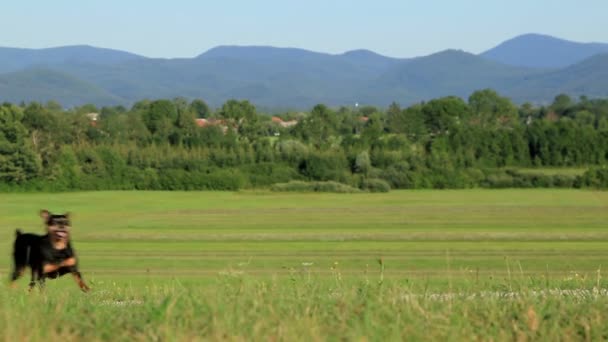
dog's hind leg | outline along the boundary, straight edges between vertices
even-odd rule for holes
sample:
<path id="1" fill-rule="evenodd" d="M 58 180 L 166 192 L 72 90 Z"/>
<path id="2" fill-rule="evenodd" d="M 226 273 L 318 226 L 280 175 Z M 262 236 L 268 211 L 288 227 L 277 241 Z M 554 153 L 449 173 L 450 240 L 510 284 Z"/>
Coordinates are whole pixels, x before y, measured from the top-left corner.
<path id="1" fill-rule="evenodd" d="M 40 289 L 44 289 L 45 283 L 45 276 L 42 271 L 43 270 L 38 270 L 32 269 L 31 278 L 31 280 L 29 284 L 29 291 L 31 292 L 36 285 L 38 284 L 40 288 Z"/>
<path id="2" fill-rule="evenodd" d="M 10 281 L 10 286 L 14 288 L 15 286 L 15 281 L 22 276 L 28 263 L 29 256 L 30 250 L 30 246 L 24 243 L 21 237 L 22 233 L 19 229 L 17 229 L 15 242 L 13 248 L 13 270 Z"/>
<path id="3" fill-rule="evenodd" d="M 36 285 L 37 278 L 38 274 L 38 271 L 32 268 L 31 273 L 31 279 L 29 285 L 29 291 L 31 292 Z"/>
<path id="4" fill-rule="evenodd" d="M 22 276 L 25 270 L 25 266 L 21 267 L 15 267 L 11 276 L 10 285 L 11 288 L 15 288 L 16 286 L 16 280 Z"/>

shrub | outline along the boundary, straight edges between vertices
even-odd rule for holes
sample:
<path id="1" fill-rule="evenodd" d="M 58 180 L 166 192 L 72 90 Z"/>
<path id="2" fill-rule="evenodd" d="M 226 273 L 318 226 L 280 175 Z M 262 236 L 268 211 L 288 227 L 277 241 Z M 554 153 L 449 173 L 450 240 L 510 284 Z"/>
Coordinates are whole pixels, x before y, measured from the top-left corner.
<path id="1" fill-rule="evenodd" d="M 356 173 L 368 174 L 371 168 L 371 163 L 370 159 L 369 154 L 367 151 L 363 151 L 358 154 L 355 159 L 355 163 L 353 168 Z"/>
<path id="2" fill-rule="evenodd" d="M 347 168 L 348 164 L 345 155 L 339 151 L 329 151 L 325 152 L 319 152 L 313 153 L 299 165 L 300 172 L 311 180 L 322 181 L 334 181 L 339 180 L 342 175 Z"/>
<path id="3" fill-rule="evenodd" d="M 387 182 L 393 188 L 401 189 L 416 188 L 416 182 L 414 178 L 414 173 L 410 171 L 410 165 L 406 162 L 401 162 L 390 167 L 382 172 L 379 178 L 381 178 Z"/>
<path id="4" fill-rule="evenodd" d="M 195 173 L 200 182 L 200 187 L 197 189 L 216 190 L 228 190 L 235 191 L 244 188 L 247 184 L 247 179 L 239 170 L 233 169 L 217 169 L 207 174 L 199 173 Z"/>
<path id="5" fill-rule="evenodd" d="M 553 177 L 547 175 L 541 174 L 533 174 L 535 175 L 531 175 L 531 182 L 534 187 L 541 188 L 549 188 L 553 186 Z"/>
<path id="6" fill-rule="evenodd" d="M 248 177 L 250 182 L 253 187 L 266 187 L 276 183 L 287 182 L 291 180 L 297 180 L 301 177 L 294 168 L 287 165 L 267 162 L 267 163 L 252 164 L 241 167 L 240 170 Z"/>
<path id="7" fill-rule="evenodd" d="M 373 178 L 371 179 L 364 179 L 361 186 L 362 190 L 366 190 L 370 192 L 389 192 L 391 189 L 389 183 L 381 179 Z"/>
<path id="8" fill-rule="evenodd" d="M 605 167 L 595 167 L 591 168 L 584 173 L 581 178 L 581 182 L 583 186 L 601 189 L 608 189 L 608 167 L 604 166 Z"/>
<path id="9" fill-rule="evenodd" d="M 492 188 L 508 188 L 513 187 L 513 177 L 510 175 L 506 173 L 494 173 L 496 174 L 491 174 L 487 176 L 485 183 L 486 186 Z"/>
<path id="10" fill-rule="evenodd" d="M 222 190 L 235 191 L 243 188 L 247 183 L 246 177 L 239 171 L 235 169 L 213 169 L 206 172 L 193 171 L 189 172 L 179 169 L 166 169 L 158 172 L 158 180 L 153 173 L 149 173 L 145 176 L 153 185 L 158 184 L 162 190 Z"/>
<path id="11" fill-rule="evenodd" d="M 309 154 L 309 150 L 307 146 L 301 142 L 296 140 L 280 140 L 275 146 L 276 150 L 277 149 L 282 160 L 288 162 L 292 164 L 297 164 L 306 158 Z"/>
<path id="12" fill-rule="evenodd" d="M 559 174 L 553 176 L 553 184 L 555 187 L 566 188 L 573 188 L 577 178 L 576 176 L 560 175 Z"/>
<path id="13" fill-rule="evenodd" d="M 322 192 L 345 193 L 354 193 L 359 192 L 359 189 L 340 183 L 331 181 L 325 182 L 311 182 L 295 181 L 291 181 L 287 183 L 278 183 L 271 186 L 271 191 L 282 192 Z"/>

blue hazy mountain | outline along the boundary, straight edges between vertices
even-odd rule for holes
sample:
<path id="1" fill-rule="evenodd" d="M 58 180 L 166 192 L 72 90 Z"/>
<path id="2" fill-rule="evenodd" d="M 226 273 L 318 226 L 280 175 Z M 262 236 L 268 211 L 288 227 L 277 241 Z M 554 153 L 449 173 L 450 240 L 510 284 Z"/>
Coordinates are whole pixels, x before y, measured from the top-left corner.
<path id="1" fill-rule="evenodd" d="M 519 65 L 511 60 L 497 60 L 498 52 L 515 51 L 514 45 L 530 51 L 530 45 L 517 43 L 523 41 L 535 41 L 546 36 L 526 35 L 515 38 L 479 56 L 459 50 L 448 50 L 421 57 L 405 59 L 386 57 L 368 50 L 355 50 L 340 54 L 320 53 L 301 49 L 260 46 L 219 46 L 192 58 L 166 59 L 147 58 L 126 52 L 85 46 L 78 46 L 38 50 L 0 48 L 0 101 L 56 100 L 68 106 L 89 103 L 100 105 L 117 104 L 129 105 L 144 98 L 201 98 L 217 107 L 230 98 L 246 99 L 265 108 L 309 108 L 318 102 L 334 106 L 358 103 L 385 106 L 395 101 L 404 105 L 441 96 L 452 95 L 466 97 L 477 89 L 492 88 L 518 102 L 529 101 L 539 103 L 550 102 L 559 92 L 572 95 L 607 96 L 608 82 L 606 55 L 601 53 L 602 44 L 566 43 L 574 50 L 562 53 L 553 52 L 555 59 L 537 56 L 542 52 L 533 53 Z M 557 39 L 548 37 L 550 43 Z"/>
<path id="2" fill-rule="evenodd" d="M 546 35 L 532 34 L 525 34 L 506 41 L 495 47 L 481 54 L 485 58 L 508 65 L 536 68 L 561 68 L 578 63 L 594 55 L 602 53 L 608 53 L 608 44 L 602 43 L 582 43 L 565 40 Z"/>
<path id="3" fill-rule="evenodd" d="M 29 49 L 0 47 L 0 73 L 10 72 L 33 66 L 50 66 L 67 63 L 84 63 L 100 65 L 114 64 L 137 59 L 144 58 L 128 52 L 110 49 L 100 48 L 84 45 L 77 45 L 75 46 L 70 46 L 40 49 Z"/>

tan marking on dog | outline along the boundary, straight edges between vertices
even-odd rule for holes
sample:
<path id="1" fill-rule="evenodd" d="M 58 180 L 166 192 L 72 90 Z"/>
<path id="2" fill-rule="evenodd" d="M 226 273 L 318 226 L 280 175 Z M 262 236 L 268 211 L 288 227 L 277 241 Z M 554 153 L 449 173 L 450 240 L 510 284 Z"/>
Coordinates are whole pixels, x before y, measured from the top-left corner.
<path id="1" fill-rule="evenodd" d="M 54 240 L 52 243 L 54 249 L 57 250 L 62 250 L 66 248 L 67 248 L 67 241 L 63 239 L 59 239 L 61 240 Z"/>
<path id="2" fill-rule="evenodd" d="M 45 264 L 43 267 L 43 273 L 46 273 L 45 274 L 57 271 L 59 268 L 64 267 L 70 267 L 75 266 L 77 262 L 76 258 L 72 257 L 67 259 L 66 259 L 61 262 L 58 264 Z"/>
<path id="3" fill-rule="evenodd" d="M 59 265 L 55 264 L 44 264 L 43 269 L 43 273 L 46 274 L 57 271 L 60 267 Z"/>
<path id="4" fill-rule="evenodd" d="M 63 267 L 70 266 L 68 267 L 75 266 L 77 262 L 76 263 L 76 258 L 72 257 L 65 260 L 60 263 L 60 267 Z"/>

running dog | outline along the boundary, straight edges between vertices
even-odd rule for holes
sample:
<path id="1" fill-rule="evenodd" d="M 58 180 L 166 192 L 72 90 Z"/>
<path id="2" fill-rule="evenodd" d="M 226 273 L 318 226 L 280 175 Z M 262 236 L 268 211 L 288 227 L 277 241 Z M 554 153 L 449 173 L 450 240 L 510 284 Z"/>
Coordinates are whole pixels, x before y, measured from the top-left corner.
<path id="1" fill-rule="evenodd" d="M 25 273 L 26 266 L 31 269 L 31 280 L 29 285 L 31 291 L 37 282 L 40 287 L 44 287 L 45 279 L 53 279 L 71 273 L 82 291 L 87 292 L 91 289 L 85 283 L 79 270 L 75 252 L 70 243 L 70 234 L 71 226 L 69 213 L 58 215 L 53 214 L 46 210 L 41 210 L 40 215 L 46 227 L 47 235 L 24 233 L 17 229 L 13 252 L 14 268 L 11 278 L 11 286 L 15 287 L 15 281 Z"/>

